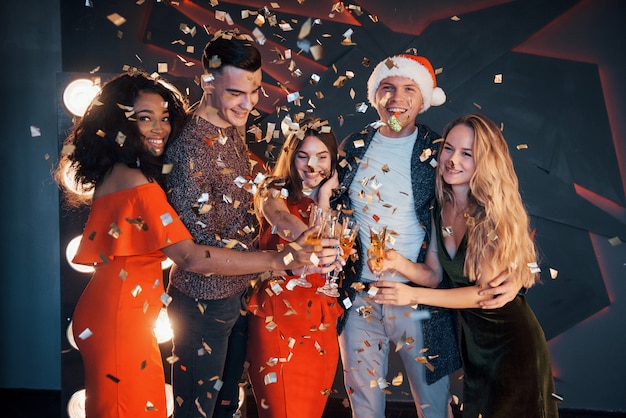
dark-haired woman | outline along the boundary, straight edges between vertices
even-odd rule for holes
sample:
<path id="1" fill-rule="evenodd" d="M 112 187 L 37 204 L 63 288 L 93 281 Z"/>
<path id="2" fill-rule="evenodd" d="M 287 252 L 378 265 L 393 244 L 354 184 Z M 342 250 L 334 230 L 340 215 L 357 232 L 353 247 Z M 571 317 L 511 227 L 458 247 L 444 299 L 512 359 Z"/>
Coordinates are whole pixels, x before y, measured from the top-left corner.
<path id="1" fill-rule="evenodd" d="M 316 290 L 324 285 L 325 280 L 318 272 L 305 275 L 310 287 L 297 286 L 299 274 L 288 272 L 285 277 L 274 277 L 257 284 L 249 302 L 248 345 L 249 374 L 257 404 L 259 418 L 318 418 L 322 416 L 333 382 L 338 362 L 337 318 L 343 311 L 336 297 L 332 297 Z M 259 235 L 259 249 L 276 249 L 286 245 L 308 228 L 307 212 L 311 203 L 328 210 L 332 189 L 338 187 L 336 168 L 338 154 L 336 137 L 324 122 L 317 119 L 308 119 L 299 123 L 299 128 L 285 141 L 273 172 L 257 194 L 255 202 L 261 225 Z"/>
<path id="2" fill-rule="evenodd" d="M 161 355 L 153 331 L 158 314 L 168 299 L 163 289 L 161 263 L 167 255 L 182 269 L 208 274 L 226 270 L 237 273 L 237 269 L 222 261 L 228 257 L 207 257 L 207 252 L 215 253 L 231 250 L 196 245 L 174 210 L 168 203 L 161 182 L 163 167 L 160 157 L 169 138 L 177 134 L 187 118 L 185 103 L 174 88 L 140 71 L 134 71 L 118 76 L 104 85 L 98 97 L 93 100 L 84 117 L 79 120 L 65 142 L 56 177 L 64 189 L 69 204 L 90 204 L 90 212 L 74 262 L 94 266 L 95 272 L 80 298 L 73 314 L 73 331 L 85 367 L 86 413 L 88 418 L 149 417 L 166 417 L 165 381 Z M 248 255 L 245 270 L 263 272 L 270 261 L 277 268 L 283 268 L 285 254 L 256 252 Z M 301 254 L 293 252 L 295 267 L 306 263 L 312 249 L 309 245 Z M 76 190 L 93 193 L 87 198 L 77 199 Z M 69 171 L 74 184 L 65 183 Z"/>

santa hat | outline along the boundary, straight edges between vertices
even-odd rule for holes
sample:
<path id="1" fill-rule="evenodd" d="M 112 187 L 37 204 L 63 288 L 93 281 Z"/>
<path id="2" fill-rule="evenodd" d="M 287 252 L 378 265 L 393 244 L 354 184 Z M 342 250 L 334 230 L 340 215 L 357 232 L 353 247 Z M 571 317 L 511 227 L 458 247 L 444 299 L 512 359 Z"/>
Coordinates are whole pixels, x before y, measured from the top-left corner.
<path id="1" fill-rule="evenodd" d="M 400 54 L 388 58 L 380 62 L 374 69 L 367 83 L 368 91 L 368 99 L 370 103 L 374 104 L 376 91 L 379 85 L 385 78 L 395 76 L 405 77 L 411 79 L 418 85 L 422 95 L 423 101 L 423 109 L 419 112 L 422 113 L 432 106 L 439 106 L 446 102 L 446 96 L 444 92 L 436 83 L 435 73 L 431 64 L 425 57 L 406 54 Z"/>

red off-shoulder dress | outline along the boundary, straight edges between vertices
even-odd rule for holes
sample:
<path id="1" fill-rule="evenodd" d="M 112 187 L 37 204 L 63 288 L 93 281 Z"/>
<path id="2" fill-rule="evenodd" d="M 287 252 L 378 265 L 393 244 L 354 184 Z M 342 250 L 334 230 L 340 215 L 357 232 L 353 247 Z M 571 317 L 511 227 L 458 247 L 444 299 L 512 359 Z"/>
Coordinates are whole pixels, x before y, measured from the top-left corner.
<path id="1" fill-rule="evenodd" d="M 165 194 L 158 184 L 150 183 L 102 196 L 94 200 L 74 262 L 95 266 L 95 272 L 81 296 L 73 314 L 73 333 L 84 362 L 86 398 L 86 414 L 87 418 L 166 417 L 165 379 L 161 354 L 153 330 L 158 315 L 163 305 L 161 298 L 164 294 L 161 263 L 166 257 L 159 249 L 192 237 L 168 203 Z"/>
<path id="2" fill-rule="evenodd" d="M 287 282 L 295 276 L 261 282 L 255 288 L 249 303 L 248 360 L 250 364 L 248 371 L 257 404 L 259 418 L 318 418 L 322 416 L 334 379 L 338 363 L 338 345 L 336 329 L 336 321 L 342 311 L 337 299 L 316 291 L 325 281 L 320 274 L 309 274 L 306 279 L 313 284 L 308 288 L 296 286 L 293 290 L 287 290 Z M 271 226 L 266 222 L 262 222 L 259 237 L 259 249 L 276 249 L 279 244 L 289 244 L 277 235 L 271 233 Z M 306 212 L 311 200 L 307 198 L 296 204 L 287 204 L 291 213 L 302 218 L 301 214 Z"/>

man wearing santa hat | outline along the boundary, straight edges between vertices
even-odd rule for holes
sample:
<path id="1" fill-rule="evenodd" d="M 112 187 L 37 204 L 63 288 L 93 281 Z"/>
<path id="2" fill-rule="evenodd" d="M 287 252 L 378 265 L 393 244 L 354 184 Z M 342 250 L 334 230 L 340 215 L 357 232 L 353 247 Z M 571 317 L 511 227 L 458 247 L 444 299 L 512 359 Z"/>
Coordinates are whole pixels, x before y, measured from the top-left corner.
<path id="1" fill-rule="evenodd" d="M 355 418 L 384 418 L 386 394 L 390 389 L 387 381 L 388 359 L 391 341 L 402 360 L 419 417 L 447 418 L 452 416 L 450 405 L 449 375 L 460 367 L 453 314 L 450 310 L 420 305 L 415 309 L 410 306 L 377 305 L 372 299 L 376 289 L 370 284 L 378 279 L 367 266 L 370 232 L 369 227 L 376 224 L 387 226 L 387 246 L 414 262 L 424 262 L 431 235 L 431 203 L 434 197 L 435 168 L 440 135 L 426 126 L 416 122 L 416 117 L 430 107 L 445 104 L 445 92 L 438 86 L 432 65 L 425 57 L 408 54 L 399 54 L 385 59 L 376 65 L 367 83 L 369 101 L 377 111 L 380 120 L 345 138 L 340 147 L 346 158 L 339 163 L 340 191 L 338 202 L 353 210 L 353 215 L 361 224 L 358 246 L 358 260 L 351 260 L 344 269 L 345 277 L 342 283 L 346 312 L 339 326 L 339 338 L 345 385 Z M 514 298 L 518 289 L 507 282 L 499 287 L 484 290 L 495 295 L 489 308 L 499 307 Z M 447 287 L 446 281 L 437 284 L 437 278 L 425 273 L 421 282 L 411 284 L 432 287 Z M 407 281 L 399 275 L 383 274 L 383 280 Z M 494 285 L 500 284 L 501 280 L 494 280 Z"/>

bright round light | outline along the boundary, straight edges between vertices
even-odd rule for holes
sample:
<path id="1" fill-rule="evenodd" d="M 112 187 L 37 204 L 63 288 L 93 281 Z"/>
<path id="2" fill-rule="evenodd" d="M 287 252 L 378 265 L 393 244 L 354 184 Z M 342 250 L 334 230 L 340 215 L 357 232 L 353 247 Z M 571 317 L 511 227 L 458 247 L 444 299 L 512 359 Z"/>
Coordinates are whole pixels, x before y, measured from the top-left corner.
<path id="1" fill-rule="evenodd" d="M 62 176 L 63 185 L 73 193 L 79 195 L 81 195 L 89 199 L 93 194 L 94 189 L 92 188 L 87 191 L 82 188 L 81 185 L 77 184 L 75 178 L 75 168 L 69 164 L 67 164 L 62 167 Z"/>
<path id="2" fill-rule="evenodd" d="M 68 402 L 67 411 L 70 418 L 85 418 L 85 389 L 81 389 L 73 394 Z"/>
<path id="3" fill-rule="evenodd" d="M 73 333 L 73 323 L 71 320 L 66 331 L 66 337 L 68 341 L 73 348 L 77 350 L 79 350 L 74 338 Z"/>
<path id="4" fill-rule="evenodd" d="M 170 258 L 166 258 L 165 260 L 161 262 L 161 264 L 162 270 L 166 270 L 172 266 L 173 264 L 173 262 Z"/>
<path id="5" fill-rule="evenodd" d="M 69 112 L 78 117 L 82 117 L 91 102 L 100 90 L 100 86 L 91 80 L 85 79 L 78 79 L 71 82 L 65 89 L 63 95 L 63 102 Z"/>
<path id="6" fill-rule="evenodd" d="M 159 344 L 167 342 L 173 338 L 173 331 L 170 324 L 166 309 L 162 308 L 159 314 L 155 323 L 154 329 L 154 333 L 157 340 Z M 79 350 L 74 338 L 73 333 L 73 321 L 70 321 L 66 331 L 66 336 L 70 344 L 74 349 Z"/>
<path id="7" fill-rule="evenodd" d="M 67 411 L 70 418 L 85 418 L 86 415 L 85 410 L 85 400 L 86 396 L 85 389 L 81 389 L 74 393 L 70 399 L 68 403 Z M 172 416 L 174 411 L 174 402 L 173 389 L 171 385 L 165 382 L 166 405 L 167 413 L 168 418 Z"/>
<path id="8" fill-rule="evenodd" d="M 159 344 L 166 342 L 172 339 L 173 335 L 173 330 L 172 330 L 167 312 L 165 308 L 162 308 L 157 318 L 154 329 L 155 336 Z"/>
<path id="9" fill-rule="evenodd" d="M 81 241 L 83 235 L 80 235 L 73 238 L 68 244 L 66 248 L 66 257 L 67 261 L 73 269 L 79 272 L 84 273 L 93 273 L 95 267 L 73 263 L 72 261 L 77 251 Z"/>

